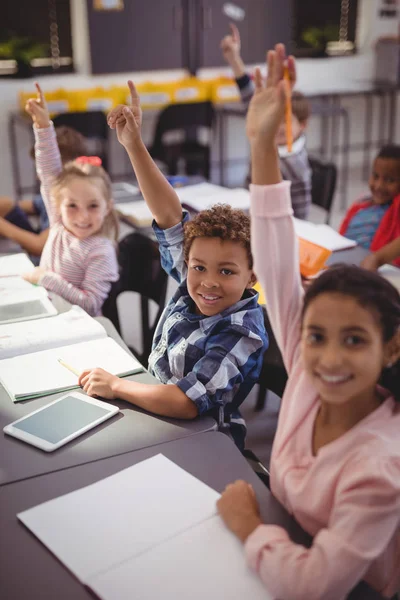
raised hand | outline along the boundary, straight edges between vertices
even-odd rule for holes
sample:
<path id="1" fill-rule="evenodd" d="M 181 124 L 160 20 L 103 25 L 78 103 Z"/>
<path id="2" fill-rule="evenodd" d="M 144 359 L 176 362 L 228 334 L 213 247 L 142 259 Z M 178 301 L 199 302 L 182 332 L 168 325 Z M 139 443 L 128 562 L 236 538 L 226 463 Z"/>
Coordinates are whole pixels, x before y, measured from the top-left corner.
<path id="1" fill-rule="evenodd" d="M 224 57 L 226 61 L 230 64 L 235 60 L 240 57 L 241 43 L 240 34 L 238 28 L 232 23 L 230 23 L 231 34 L 224 37 L 221 42 L 220 46 Z"/>
<path id="2" fill-rule="evenodd" d="M 250 143 L 261 139 L 266 143 L 273 143 L 279 127 L 284 117 L 285 111 L 285 101 L 288 94 L 290 94 L 296 80 L 295 62 L 293 57 L 291 56 L 286 59 L 285 48 L 283 44 L 277 44 L 274 50 L 267 52 L 267 67 L 268 71 L 267 76 L 266 83 L 264 84 L 259 68 L 255 72 L 255 91 L 249 106 L 246 122 L 246 131 Z M 285 86 L 284 77 L 284 69 L 285 61 L 289 70 L 290 86 L 290 90 Z"/>
<path id="3" fill-rule="evenodd" d="M 37 90 L 36 98 L 32 98 L 28 100 L 25 106 L 25 110 L 30 114 L 34 123 L 35 127 L 40 128 L 47 128 L 50 124 L 50 120 L 49 113 L 46 101 L 43 93 L 38 83 L 36 81 L 35 85 Z"/>
<path id="4" fill-rule="evenodd" d="M 110 112 L 108 116 L 108 123 L 111 129 L 116 129 L 118 140 L 127 150 L 138 141 L 141 137 L 142 111 L 140 105 L 140 98 L 133 82 L 129 79 L 128 84 L 131 96 L 131 106 L 119 105 Z"/>

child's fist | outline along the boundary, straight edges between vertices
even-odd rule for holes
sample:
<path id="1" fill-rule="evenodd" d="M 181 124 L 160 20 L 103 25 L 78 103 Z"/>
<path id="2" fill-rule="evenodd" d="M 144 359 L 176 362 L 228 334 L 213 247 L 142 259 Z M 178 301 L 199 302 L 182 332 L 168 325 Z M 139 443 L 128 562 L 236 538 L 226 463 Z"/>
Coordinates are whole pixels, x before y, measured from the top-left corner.
<path id="1" fill-rule="evenodd" d="M 46 101 L 43 93 L 38 83 L 35 83 L 36 88 L 37 92 L 36 98 L 32 98 L 28 100 L 26 104 L 25 109 L 31 116 L 34 123 L 37 128 L 46 128 L 50 126 L 50 121 L 49 114 Z"/>
<path id="2" fill-rule="evenodd" d="M 140 100 L 139 95 L 132 81 L 128 81 L 131 97 L 131 106 L 119 105 L 110 112 L 108 116 L 108 123 L 111 129 L 116 129 L 119 142 L 127 149 L 133 146 L 137 141 L 141 139 L 141 134 L 142 112 L 140 105 Z"/>
<path id="3" fill-rule="evenodd" d="M 224 37 L 221 42 L 220 46 L 225 59 L 229 64 L 233 61 L 237 60 L 240 56 L 241 45 L 240 34 L 238 28 L 232 23 L 230 24 L 231 34 Z"/>

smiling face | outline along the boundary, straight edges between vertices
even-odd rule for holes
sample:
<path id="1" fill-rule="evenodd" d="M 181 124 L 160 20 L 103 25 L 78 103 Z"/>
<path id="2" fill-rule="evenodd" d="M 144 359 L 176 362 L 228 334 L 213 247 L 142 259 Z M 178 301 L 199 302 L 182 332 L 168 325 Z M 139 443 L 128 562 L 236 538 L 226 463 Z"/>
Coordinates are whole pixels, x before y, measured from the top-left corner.
<path id="1" fill-rule="evenodd" d="M 383 368 L 388 362 L 387 347 L 384 343 L 381 329 L 377 315 L 361 306 L 353 297 L 338 293 L 326 292 L 319 295 L 312 300 L 305 312 L 303 320 L 301 345 L 304 368 L 318 392 L 322 401 L 334 405 L 343 405 L 349 402 L 368 402 L 375 394 L 375 389 Z"/>
<path id="2" fill-rule="evenodd" d="M 374 162 L 372 171 L 369 180 L 369 186 L 371 191 L 374 204 L 381 205 L 390 203 L 400 192 L 400 160 L 388 158 L 381 158 L 377 157 Z"/>
<path id="3" fill-rule="evenodd" d="M 222 239 L 217 237 L 198 237 L 193 240 L 189 253 L 187 282 L 189 294 L 195 303 L 199 313 L 209 317 L 220 313 L 240 300 L 246 288 L 252 287 L 256 280 L 253 272 L 249 267 L 249 261 L 247 251 L 240 243 Z"/>
<path id="4" fill-rule="evenodd" d="M 99 232 L 110 209 L 110 204 L 104 197 L 101 184 L 97 183 L 95 179 L 75 177 L 68 181 L 68 185 L 60 190 L 60 212 L 62 221 L 67 230 L 80 239 L 85 239 Z"/>

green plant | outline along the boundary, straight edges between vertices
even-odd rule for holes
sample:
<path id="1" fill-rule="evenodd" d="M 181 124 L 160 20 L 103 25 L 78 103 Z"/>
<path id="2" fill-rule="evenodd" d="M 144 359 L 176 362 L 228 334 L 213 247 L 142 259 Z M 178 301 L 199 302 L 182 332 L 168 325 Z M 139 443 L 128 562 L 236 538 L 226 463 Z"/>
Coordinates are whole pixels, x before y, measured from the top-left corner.
<path id="1" fill-rule="evenodd" d="M 322 28 L 315 27 L 311 27 L 303 31 L 301 38 L 306 44 L 312 48 L 317 49 L 324 50 L 328 42 L 335 41 L 339 40 L 339 26 L 329 24 Z"/>
<path id="2" fill-rule="evenodd" d="M 23 62 L 29 65 L 34 58 L 41 58 L 49 55 L 49 45 L 47 44 L 35 42 L 30 37 L 15 37 L 10 37 L 7 41 L 0 42 L 0 59 L 12 59 Z"/>

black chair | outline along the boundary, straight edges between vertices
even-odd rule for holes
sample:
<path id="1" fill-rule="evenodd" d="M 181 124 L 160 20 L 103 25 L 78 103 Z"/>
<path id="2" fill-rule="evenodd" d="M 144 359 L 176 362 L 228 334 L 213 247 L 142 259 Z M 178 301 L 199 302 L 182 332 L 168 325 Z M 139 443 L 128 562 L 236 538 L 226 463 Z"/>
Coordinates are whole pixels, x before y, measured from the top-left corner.
<path id="1" fill-rule="evenodd" d="M 325 222 L 329 224 L 333 200 L 336 187 L 337 175 L 337 166 L 333 163 L 323 161 L 314 157 L 309 157 L 309 162 L 312 173 L 312 203 L 322 208 L 326 211 L 326 217 Z"/>
<path id="2" fill-rule="evenodd" d="M 170 105 L 161 112 L 158 119 L 155 131 L 154 139 L 149 151 L 153 158 L 165 164 L 168 175 L 178 175 L 179 162 L 184 161 L 185 175 L 201 175 L 208 180 L 210 175 L 210 143 L 206 144 L 199 142 L 198 135 L 200 128 L 207 128 L 210 136 L 214 120 L 215 113 L 212 102 L 201 102 Z M 177 132 L 184 138 L 179 141 L 173 141 L 167 144 L 166 133 Z"/>
<path id="3" fill-rule="evenodd" d="M 101 111 L 89 111 L 85 112 L 70 112 L 58 114 L 53 119 L 54 127 L 63 126 L 67 126 L 72 128 L 79 132 L 86 138 L 95 142 L 93 153 L 98 155 L 102 160 L 103 167 L 107 170 L 109 161 L 108 152 L 108 135 L 109 129 L 105 113 Z"/>
<path id="4" fill-rule="evenodd" d="M 263 363 L 258 383 L 259 387 L 255 408 L 256 411 L 261 411 L 265 406 L 268 389 L 281 398 L 283 394 L 288 378 L 280 350 L 275 339 L 266 311 L 264 311 L 264 321 L 269 340 L 269 346 L 265 352 L 263 358 Z"/>
<path id="5" fill-rule="evenodd" d="M 118 296 L 125 291 L 137 292 L 140 296 L 140 309 L 139 314 L 132 315 L 141 331 L 142 345 L 141 349 L 129 347 L 130 349 L 145 367 L 151 350 L 152 341 L 155 329 L 164 308 L 166 295 L 168 276 L 162 268 L 157 244 L 148 237 L 138 233 L 132 233 L 123 239 L 119 244 L 120 279 L 112 287 L 111 291 L 102 308 L 103 315 L 111 320 L 117 330 L 121 335 L 121 329 L 117 301 Z M 152 299 L 158 306 L 157 314 L 153 320 L 151 317 L 150 303 Z"/>

